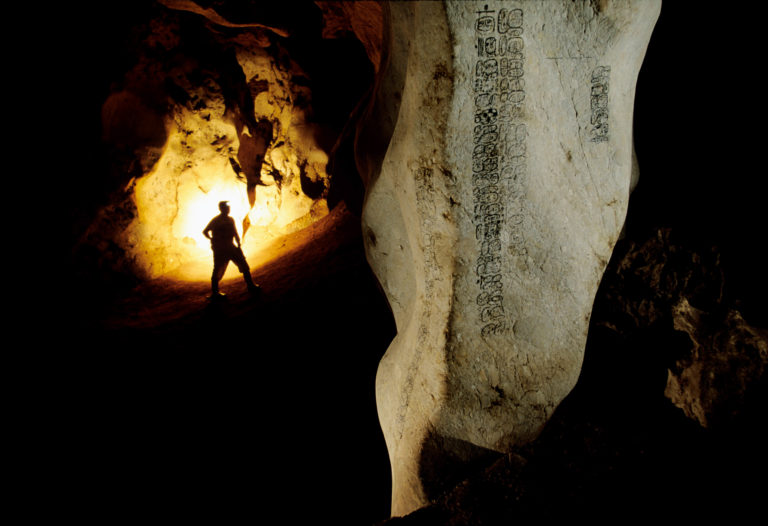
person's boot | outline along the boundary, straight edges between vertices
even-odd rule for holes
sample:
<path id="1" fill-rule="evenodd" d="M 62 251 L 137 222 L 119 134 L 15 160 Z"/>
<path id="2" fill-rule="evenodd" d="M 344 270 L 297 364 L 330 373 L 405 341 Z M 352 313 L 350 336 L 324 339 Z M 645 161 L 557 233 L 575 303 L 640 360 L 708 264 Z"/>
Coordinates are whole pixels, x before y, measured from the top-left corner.
<path id="1" fill-rule="evenodd" d="M 245 272 L 247 273 L 242 273 L 250 294 L 254 297 L 257 297 L 261 292 L 260 286 L 254 283 L 250 272 Z"/>
<path id="2" fill-rule="evenodd" d="M 211 285 L 212 283 L 212 292 L 209 298 L 212 299 L 219 299 L 223 298 L 227 295 L 226 294 L 219 291 L 218 288 L 218 282 L 213 280 L 212 279 Z"/>

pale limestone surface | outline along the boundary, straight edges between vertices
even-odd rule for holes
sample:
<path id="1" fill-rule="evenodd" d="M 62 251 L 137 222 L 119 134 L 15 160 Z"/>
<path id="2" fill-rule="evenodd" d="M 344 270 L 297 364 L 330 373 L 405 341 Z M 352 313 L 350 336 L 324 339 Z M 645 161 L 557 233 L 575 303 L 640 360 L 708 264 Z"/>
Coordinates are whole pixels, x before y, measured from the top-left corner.
<path id="1" fill-rule="evenodd" d="M 374 104 L 358 138 L 358 163 L 368 184 L 363 219 L 367 256 L 391 304 L 398 334 L 380 363 L 376 385 L 378 409 L 391 460 L 393 481 L 392 515 L 403 515 L 429 502 L 470 461 L 532 440 L 575 383 L 580 371 L 592 304 L 601 277 L 624 222 L 633 170 L 632 113 L 637 74 L 660 8 L 660 1 L 573 2 L 567 1 L 395 2 L 385 6 L 385 56 Z M 375 157 L 386 149 L 382 162 Z"/>

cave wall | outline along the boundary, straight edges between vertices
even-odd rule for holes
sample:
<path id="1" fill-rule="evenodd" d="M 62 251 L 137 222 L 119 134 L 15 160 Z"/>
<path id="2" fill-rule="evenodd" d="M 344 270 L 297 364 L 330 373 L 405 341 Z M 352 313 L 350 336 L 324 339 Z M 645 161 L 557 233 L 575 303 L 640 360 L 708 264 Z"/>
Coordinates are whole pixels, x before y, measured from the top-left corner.
<path id="1" fill-rule="evenodd" d="M 649 58 L 641 71 L 634 132 L 644 176 L 630 204 L 628 242 L 656 244 L 656 226 L 670 226 L 683 237 L 668 245 L 662 234 L 659 246 L 684 245 L 703 239 L 715 242 L 725 276 L 727 309 L 714 315 L 694 317 L 702 325 L 712 353 L 719 352 L 718 338 L 707 336 L 722 318 L 721 313 L 736 308 L 750 327 L 765 327 L 763 260 L 754 253 L 761 242 L 763 220 L 761 184 L 753 163 L 759 147 L 759 134 L 743 133 L 759 97 L 759 83 L 750 81 L 752 56 L 744 50 L 757 49 L 755 22 L 741 20 L 736 12 L 693 10 L 666 1 L 649 49 Z M 67 76 L 46 80 L 50 83 L 79 81 L 69 95 L 55 100 L 83 110 L 75 113 L 77 138 L 70 149 L 83 164 L 61 163 L 60 171 L 74 189 L 67 196 L 71 220 L 70 239 L 77 240 L 100 207 L 128 184 L 131 178 L 111 169 L 111 154 L 102 145 L 101 115 L 103 103 L 112 94 L 112 84 L 134 65 L 129 25 L 141 22 L 148 9 L 138 2 L 129 2 L 118 15 L 104 6 L 93 6 L 77 20 L 71 19 L 65 35 L 74 49 L 67 56 Z M 653 328 L 652 347 L 630 346 L 624 338 L 601 354 L 588 346 L 587 358 L 602 359 L 601 377 L 618 384 L 627 383 L 626 371 L 635 372 L 633 387 L 658 386 L 656 393 L 634 391 L 636 397 L 662 393 L 668 381 L 667 368 L 679 371 L 690 361 L 693 337 L 676 338 L 678 350 L 673 349 L 660 374 L 646 374 L 662 343 L 672 341 Z M 742 445 L 743 426 L 735 425 L 733 418 L 725 418 L 721 433 L 734 436 L 725 444 L 706 448 L 687 465 L 663 472 L 672 480 L 678 480 L 685 467 L 738 460 L 723 480 L 740 480 L 755 448 Z M 620 444 L 619 454 L 633 447 L 647 447 L 636 439 L 640 425 L 654 418 L 639 420 L 621 397 L 610 406 L 611 420 L 618 414 L 626 415 L 627 443 Z M 611 430 L 609 425 L 581 420 L 582 426 L 567 422 L 574 432 L 565 439 L 581 432 L 594 454 L 603 459 L 617 441 L 613 435 L 600 441 L 592 434 L 598 426 Z M 74 278 L 93 279 L 91 272 L 108 252 L 120 249 L 106 241 L 70 267 Z M 729 64 L 730 79 L 738 72 L 738 89 L 701 89 L 712 81 L 713 64 Z M 498 472 L 491 472 L 474 487 L 499 502 L 506 502 L 515 490 L 488 491 L 488 480 L 497 480 Z M 485 501 L 460 501 L 464 516 L 471 509 L 509 518 L 509 511 L 500 512 Z M 95 281 L 106 291 L 123 290 L 111 267 Z M 657 440 L 668 441 L 678 428 L 659 424 Z M 764 401 L 750 389 L 752 417 L 765 407 Z M 724 31 L 724 36 L 705 54 L 699 45 Z M 552 508 L 547 483 L 542 477 L 529 486 L 545 488 L 545 502 Z M 595 472 L 585 469 L 572 475 L 574 484 Z M 607 401 L 602 385 L 589 404 Z M 701 443 L 681 443 L 678 452 L 695 450 Z M 726 499 L 736 494 L 717 494 L 719 486 L 713 486 L 711 497 Z M 694 308 L 711 313 L 711 304 L 703 306 L 688 298 Z M 706 481 L 714 475 L 704 468 L 697 472 Z M 730 402 L 721 406 L 721 415 L 732 413 Z M 553 447 L 563 450 L 574 443 L 566 440 Z M 648 291 L 656 290 L 657 280 L 645 282 Z M 524 481 L 514 469 L 510 481 Z M 618 356 L 627 367 L 616 370 Z M 692 488 L 685 496 L 701 498 Z M 721 385 L 728 400 L 728 381 Z M 637 304 L 648 305 L 640 293 Z M 607 464 L 606 472 L 616 471 L 614 465 Z M 748 372 L 734 361 L 735 370 Z M 638 464 L 648 459 L 638 453 Z M 640 271 L 640 275 L 653 276 L 653 272 Z M 691 483 L 693 470 L 684 479 Z M 574 489 L 576 499 L 585 496 Z M 702 250 L 706 259 L 711 247 Z M 650 251 L 664 254 L 666 248 Z M 88 22 L 96 17 L 102 24 Z M 155 134 L 145 136 L 151 143 Z"/>
<path id="2" fill-rule="evenodd" d="M 106 48 L 121 57 L 111 69 L 103 72 L 110 84 L 103 92 L 100 111 L 101 137 L 93 147 L 99 151 L 99 166 L 89 167 L 103 191 L 82 214 L 76 256 L 81 264 L 144 280 L 160 276 L 210 254 L 200 231 L 215 213 L 219 199 L 230 199 L 248 254 L 264 247 L 272 239 L 304 227 L 323 216 L 347 193 L 344 187 L 357 184 L 353 163 L 336 162 L 335 179 L 329 175 L 328 164 L 344 137 L 344 126 L 364 92 L 373 67 L 368 57 L 375 47 L 371 42 L 368 55 L 349 25 L 329 30 L 318 7 L 311 3 L 300 4 L 301 19 L 288 13 L 254 8 L 243 4 L 228 11 L 225 5 L 217 7 L 224 15 L 189 2 L 157 2 L 132 11 L 133 16 L 121 21 L 125 41 Z"/>

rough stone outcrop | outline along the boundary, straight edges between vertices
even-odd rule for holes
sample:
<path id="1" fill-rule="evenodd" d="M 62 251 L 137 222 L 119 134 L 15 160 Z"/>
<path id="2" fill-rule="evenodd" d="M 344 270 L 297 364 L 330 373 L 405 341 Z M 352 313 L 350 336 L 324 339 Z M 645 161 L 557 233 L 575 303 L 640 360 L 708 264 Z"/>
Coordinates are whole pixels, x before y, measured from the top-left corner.
<path id="1" fill-rule="evenodd" d="M 351 32 L 363 44 L 367 55 L 376 72 L 378 71 L 381 61 L 383 34 L 382 11 L 382 3 L 374 0 L 360 0 L 352 2 L 322 1 L 314 1 L 323 11 L 323 38 L 335 38 Z"/>
<path id="2" fill-rule="evenodd" d="M 768 331 L 746 321 L 729 295 L 718 248 L 701 242 L 687 241 L 673 234 L 671 228 L 657 229 L 651 236 L 627 242 L 615 255 L 616 264 L 604 277 L 602 304 L 598 316 L 600 325 L 629 341 L 648 341 L 662 350 L 648 349 L 647 362 L 655 353 L 668 372 L 665 395 L 689 417 L 705 427 L 724 428 L 756 404 L 759 396 L 764 396 L 765 373 L 768 362 Z M 649 341 L 648 334 L 658 335 Z"/>
<path id="3" fill-rule="evenodd" d="M 392 307 L 399 332 L 380 364 L 377 380 L 378 409 L 392 464 L 393 480 L 392 513 L 399 516 L 419 507 L 450 487 L 467 465 L 533 439 L 578 378 L 593 299 L 625 217 L 632 171 L 632 112 L 635 81 L 659 8 L 659 2 L 563 2 L 394 2 L 385 6 L 385 63 L 368 120 L 358 135 L 358 165 L 368 185 L 363 220 L 367 254 Z"/>
<path id="4" fill-rule="evenodd" d="M 730 419 L 737 415 L 761 382 L 765 382 L 765 373 L 768 362 L 768 331 L 750 326 L 736 310 L 729 310 L 724 317 L 712 324 L 710 319 L 713 315 L 695 309 L 684 298 L 674 308 L 674 326 L 676 330 L 686 333 L 691 341 L 690 355 L 679 360 L 670 368 L 667 386 L 665 393 L 671 401 L 703 426 L 727 424 Z"/>
<path id="5" fill-rule="evenodd" d="M 766 322 L 760 315 L 748 322 L 736 308 L 743 298 L 732 286 L 734 276 L 720 261 L 728 255 L 709 242 L 667 227 L 638 232 L 636 228 L 616 247 L 595 300 L 584 364 L 579 381 L 535 440 L 480 468 L 430 504 L 401 519 L 392 519 L 385 524 L 413 524 L 488 525 L 581 519 L 600 522 L 612 521 L 630 508 L 637 520 L 677 517 L 685 521 L 744 518 L 760 512 L 765 488 L 758 481 L 766 466 L 764 413 L 766 401 L 766 353 L 768 333 L 757 325 Z"/>
<path id="6" fill-rule="evenodd" d="M 193 2 L 166 2 L 153 6 L 132 30 L 131 60 L 103 103 L 101 115 L 104 146 L 108 153 L 112 175 L 119 185 L 80 240 L 80 249 L 98 250 L 101 265 L 143 278 L 153 278 L 181 268 L 181 277 L 205 277 L 188 273 L 197 260 L 208 262 L 210 250 L 200 231 L 215 213 L 218 200 L 229 200 L 243 236 L 245 251 L 252 253 L 277 237 L 302 228 L 326 214 L 330 177 L 327 173 L 328 151 L 338 131 L 330 131 L 314 118 L 312 80 L 286 49 L 288 31 L 254 21 L 231 23 L 211 8 L 204 9 Z"/>

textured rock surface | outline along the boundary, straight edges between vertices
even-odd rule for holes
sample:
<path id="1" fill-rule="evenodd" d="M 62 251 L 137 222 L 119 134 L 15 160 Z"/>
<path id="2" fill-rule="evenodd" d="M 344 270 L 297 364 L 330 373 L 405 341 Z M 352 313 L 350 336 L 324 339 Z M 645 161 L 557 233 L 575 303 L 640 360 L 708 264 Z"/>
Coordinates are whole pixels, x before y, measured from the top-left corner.
<path id="1" fill-rule="evenodd" d="M 590 342 L 599 334 L 606 341 L 599 361 L 588 344 L 581 379 L 530 447 L 537 448 L 554 424 L 561 429 L 535 459 L 526 451 L 515 451 L 528 461 L 522 473 L 514 455 L 448 493 L 448 519 L 436 521 L 391 520 L 393 524 L 505 524 L 541 521 L 553 515 L 571 522 L 580 515 L 592 523 L 601 513 L 609 520 L 639 513 L 656 522 L 674 515 L 689 523 L 698 517 L 711 524 L 714 503 L 726 524 L 761 515 L 765 493 L 765 386 L 762 403 L 751 403 L 755 427 L 709 418 L 707 430 L 687 418 L 663 396 L 670 373 L 691 354 L 692 338 L 674 329 L 670 310 L 683 298 L 700 313 L 697 341 L 703 341 L 724 313 L 705 297 L 720 297 L 719 272 L 708 249 L 683 258 L 680 240 L 656 246 L 655 235 L 637 236 L 639 213 L 655 226 L 680 226 L 722 246 L 727 282 L 742 289 L 723 311 L 737 310 L 752 327 L 766 327 L 764 261 L 755 250 L 764 237 L 764 194 L 754 168 L 763 138 L 749 132 L 762 95 L 760 82 L 748 82 L 759 57 L 762 16 L 743 17 L 743 10 L 692 9 L 686 3 L 665 2 L 639 80 L 634 132 L 644 175 L 630 205 L 626 236 L 647 254 L 634 260 L 635 271 L 602 278 L 610 297 L 593 309 Z M 198 519 L 205 510 L 219 523 L 223 513 L 251 516 L 265 505 L 291 521 L 364 524 L 387 515 L 389 507 L 389 462 L 369 398 L 375 369 L 394 332 L 375 285 L 359 279 L 368 273 L 363 261 L 339 267 L 339 256 L 321 261 L 313 253 L 311 261 L 277 263 L 281 278 L 267 281 L 279 297 L 259 307 L 233 300 L 223 313 L 204 308 L 205 284 L 180 283 L 138 298 L 125 318 L 161 322 L 153 305 L 185 318 L 158 331 L 107 331 L 99 322 L 112 305 L 89 293 L 96 289 L 111 297 L 121 291 L 113 274 L 104 274 L 91 290 L 76 288 L 61 299 L 74 353 L 58 353 L 42 406 L 61 405 L 62 424 L 38 436 L 56 437 L 54 449 L 43 448 L 65 461 L 60 487 L 73 490 L 63 498 L 79 514 L 123 509 L 135 515 Z M 77 239 L 106 186 L 125 187 L 133 174 L 120 181 L 101 165 L 99 113 L 128 49 L 135 49 L 125 24 L 138 18 L 147 3 L 124 1 L 74 6 L 83 15 L 60 25 L 61 74 L 45 78 L 46 101 L 55 101 L 56 115 L 66 115 L 67 154 L 57 158 L 56 177 L 63 180 Z M 287 403 L 271 405 L 275 387 L 260 379 L 266 371 L 295 371 Z M 284 407 L 302 407 L 308 392 L 318 393 L 314 404 L 331 409 L 298 419 Z M 593 380 L 592 394 L 563 422 L 562 411 L 585 384 L 585 375 Z M 210 352 L 219 333 L 231 334 L 238 343 L 238 354 Z M 726 65 L 736 82 L 720 86 L 712 76 L 712 64 Z M 643 406 L 652 403 L 676 413 L 675 426 Z M 340 45 L 320 56 L 334 57 L 319 68 L 346 62 Z M 253 491 L 254 473 L 271 482 L 268 493 Z M 264 422 L 284 431 L 277 442 L 264 435 Z M 79 263 L 66 276 L 93 276 L 92 268 Z M 633 312 L 653 311 L 655 323 L 643 325 Z M 231 5 L 253 4 L 261 14 L 270 3 L 235 0 Z M 342 90 L 354 77 L 345 72 L 332 88 Z M 54 349 L 67 331 L 48 330 Z M 705 448 L 699 439 L 713 434 L 719 439 Z M 316 277 L 313 271 L 335 274 L 331 281 Z M 36 316 L 30 334 L 41 332 Z M 227 2 L 205 3 L 220 10 Z M 83 474 L 74 486 L 70 473 Z M 106 244 L 96 258 L 114 249 Z M 675 283 L 689 292 L 673 293 Z M 331 435 L 312 431 L 333 428 Z M 269 27 L 289 27 L 270 20 Z"/>
<path id="2" fill-rule="evenodd" d="M 624 221 L 632 172 L 632 109 L 636 76 L 659 9 L 659 2 L 451 2 L 441 3 L 391 3 L 388 13 L 392 43 L 373 115 L 388 115 L 394 127 L 380 171 L 376 162 L 359 161 L 369 182 L 363 220 L 368 258 L 391 304 L 399 332 L 380 365 L 377 381 L 378 408 L 393 467 L 393 515 L 410 512 L 445 490 L 467 464 L 533 439 L 578 378 L 594 294 Z M 362 131 L 359 143 L 376 143 L 375 137 L 386 124 L 380 117 Z"/>
<path id="3" fill-rule="evenodd" d="M 738 413 L 747 399 L 765 379 L 765 370 L 768 363 L 768 332 L 748 325 L 738 311 L 729 311 L 719 323 L 708 324 L 708 314 L 695 309 L 684 298 L 674 309 L 674 329 L 687 333 L 691 341 L 690 355 L 681 359 L 671 368 L 665 393 L 673 403 L 682 409 L 689 417 L 694 418 L 704 426 L 710 425 L 713 421 L 717 424 L 725 424 L 729 418 Z"/>
<path id="4" fill-rule="evenodd" d="M 365 0 L 359 0 L 351 2 L 325 1 L 314 1 L 323 10 L 323 38 L 335 38 L 351 32 L 364 45 L 367 56 L 377 72 L 381 62 L 381 52 L 383 35 L 382 10 L 382 5 L 379 1 Z"/>
<path id="5" fill-rule="evenodd" d="M 733 276 L 722 265 L 720 248 L 667 228 L 635 233 L 617 245 L 596 297 L 583 369 L 577 384 L 535 440 L 480 468 L 428 506 L 400 519 L 392 519 L 385 524 L 416 524 L 486 525 L 582 519 L 600 522 L 613 521 L 631 508 L 635 520 L 679 519 L 690 522 L 721 520 L 744 522 L 761 510 L 766 485 L 760 479 L 768 464 L 764 419 L 766 400 L 765 363 L 766 331 L 746 322 L 734 306 L 741 302 L 731 285 Z"/>
<path id="6" fill-rule="evenodd" d="M 102 140 L 114 188 L 80 239 L 80 252 L 91 251 L 101 266 L 142 278 L 154 278 L 174 271 L 177 277 L 198 279 L 209 273 L 210 248 L 200 231 L 217 211 L 217 201 L 228 199 L 244 240 L 244 248 L 251 257 L 276 238 L 304 227 L 328 213 L 331 179 L 327 172 L 329 155 L 365 83 L 369 81 L 367 57 L 355 37 L 341 35 L 324 47 L 321 10 L 310 2 L 297 5 L 295 14 L 277 8 L 261 9 L 246 3 L 223 3 L 204 8 L 190 1 L 165 1 L 133 9 L 125 30 L 129 39 L 104 77 L 111 76 L 111 85 L 101 107 Z M 340 68 L 360 67 L 357 79 L 327 88 Z M 358 30 L 369 37 L 372 54 L 375 50 L 375 31 Z M 322 56 L 325 48 L 336 52 Z"/>
<path id="7" fill-rule="evenodd" d="M 665 395 L 689 417 L 705 427 L 724 428 L 755 403 L 765 382 L 765 371 L 768 364 L 768 332 L 746 321 L 726 291 L 726 282 L 717 247 L 680 241 L 665 227 L 647 238 L 627 243 L 616 256 L 618 263 L 604 278 L 603 295 L 599 324 L 627 339 L 644 340 L 643 334 L 657 333 L 654 344 L 666 350 L 665 365 L 668 371 Z"/>

